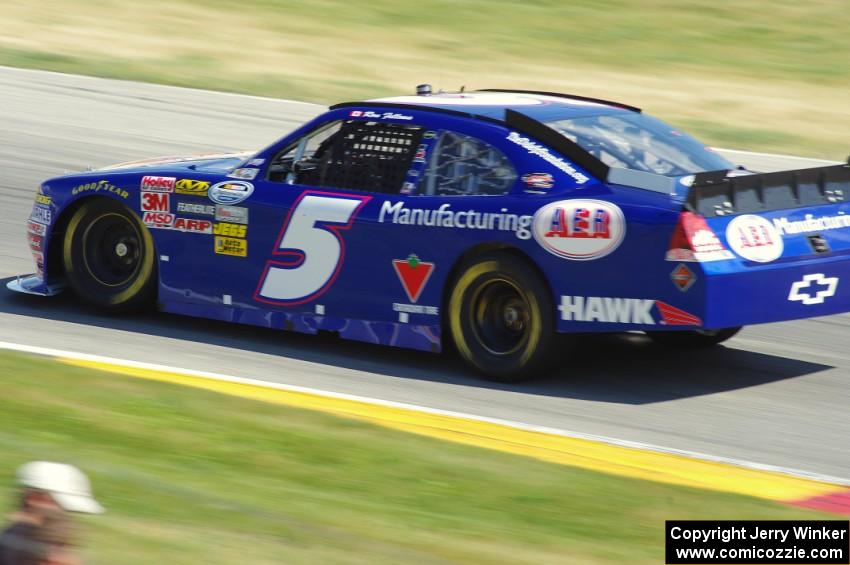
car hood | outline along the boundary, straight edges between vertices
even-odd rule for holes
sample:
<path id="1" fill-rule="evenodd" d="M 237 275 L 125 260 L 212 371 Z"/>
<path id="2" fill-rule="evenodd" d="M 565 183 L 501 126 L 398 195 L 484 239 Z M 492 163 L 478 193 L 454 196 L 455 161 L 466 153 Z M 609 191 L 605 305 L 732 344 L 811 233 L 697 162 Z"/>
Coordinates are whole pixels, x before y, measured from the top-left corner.
<path id="1" fill-rule="evenodd" d="M 133 172 L 134 169 L 143 172 L 149 168 L 155 167 L 159 170 L 190 170 L 212 172 L 226 172 L 235 168 L 256 153 L 253 150 L 233 153 L 218 153 L 200 154 L 188 156 L 174 156 L 160 157 L 121 163 L 101 168 L 97 171 L 110 171 Z"/>

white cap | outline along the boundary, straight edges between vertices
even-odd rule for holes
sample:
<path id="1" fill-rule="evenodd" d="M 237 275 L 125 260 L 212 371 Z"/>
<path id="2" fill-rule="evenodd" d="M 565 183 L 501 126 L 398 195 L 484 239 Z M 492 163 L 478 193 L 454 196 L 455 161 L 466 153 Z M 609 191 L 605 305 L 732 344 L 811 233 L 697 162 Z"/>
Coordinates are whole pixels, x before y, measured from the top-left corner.
<path id="1" fill-rule="evenodd" d="M 60 463 L 40 461 L 26 463 L 17 470 L 17 481 L 22 486 L 45 491 L 66 511 L 96 514 L 105 512 L 103 507 L 93 498 L 90 483 L 85 474 L 77 468 L 71 465 Z"/>

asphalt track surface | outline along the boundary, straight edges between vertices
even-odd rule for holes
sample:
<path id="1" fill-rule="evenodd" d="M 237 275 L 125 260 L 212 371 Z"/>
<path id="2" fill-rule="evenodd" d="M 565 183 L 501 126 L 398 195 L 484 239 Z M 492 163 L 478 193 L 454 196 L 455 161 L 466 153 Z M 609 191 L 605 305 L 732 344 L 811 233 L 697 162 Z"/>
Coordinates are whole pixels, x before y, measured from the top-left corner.
<path id="1" fill-rule="evenodd" d="M 13 294 L 0 286 L 0 340 L 228 374 L 479 415 L 827 475 L 850 481 L 850 314 L 747 328 L 723 347 L 700 353 L 670 351 L 636 334 L 587 337 L 554 375 L 541 381 L 516 385 L 492 384 L 472 376 L 455 358 L 342 341 L 331 337 L 302 335 L 156 313 L 131 318 L 107 316 L 80 305 L 69 294 L 50 299 Z M 0 279 L 34 271 L 24 228 L 39 181 L 62 172 L 152 156 L 256 148 L 267 145 L 322 109 L 301 103 L 0 67 Z M 732 158 L 759 170 L 817 166 L 812 160 L 732 152 Z"/>

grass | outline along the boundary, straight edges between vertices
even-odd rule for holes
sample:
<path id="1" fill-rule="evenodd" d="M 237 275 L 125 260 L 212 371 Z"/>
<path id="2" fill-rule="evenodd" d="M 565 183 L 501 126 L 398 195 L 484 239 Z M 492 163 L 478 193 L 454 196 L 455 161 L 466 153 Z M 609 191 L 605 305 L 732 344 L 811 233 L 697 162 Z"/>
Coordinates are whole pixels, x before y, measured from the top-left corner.
<path id="1" fill-rule="evenodd" d="M 773 519 L 816 518 L 822 515 L 757 499 L 615 477 L 384 429 L 362 422 L 67 366 L 45 359 L 0 352 L 0 386 L 3 393 L 0 418 L 0 503 L 10 508 L 14 495 L 11 485 L 15 467 L 31 459 L 68 461 L 82 467 L 93 480 L 96 497 L 108 508 L 106 515 L 81 518 L 86 563 L 110 564 L 289 563 L 658 563 L 662 559 L 664 519 Z"/>
<path id="2" fill-rule="evenodd" d="M 730 3 L 711 0 L 524 0 L 422 0 L 418 2 L 317 0 L 152 0 L 143 5 L 125 0 L 48 0 L 3 4 L 4 33 L 0 39 L 0 64 L 327 102 L 411 92 L 415 84 L 427 81 L 446 88 L 513 87 L 573 92 L 628 101 L 668 120 L 687 126 L 712 144 L 844 159 L 850 150 L 846 133 L 850 127 L 850 33 L 850 14 L 843 0 L 742 0 Z"/>

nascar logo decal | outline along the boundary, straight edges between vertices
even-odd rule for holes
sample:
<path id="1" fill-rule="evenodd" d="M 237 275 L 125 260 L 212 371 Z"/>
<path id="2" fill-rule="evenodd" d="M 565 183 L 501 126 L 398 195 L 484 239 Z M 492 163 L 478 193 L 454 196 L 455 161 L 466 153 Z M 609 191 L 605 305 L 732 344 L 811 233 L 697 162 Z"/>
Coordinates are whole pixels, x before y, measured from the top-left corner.
<path id="1" fill-rule="evenodd" d="M 209 190 L 208 196 L 214 203 L 225 205 L 237 204 L 247 199 L 254 192 L 254 186 L 250 183 L 242 181 L 227 181 L 213 185 Z"/>
<path id="2" fill-rule="evenodd" d="M 175 192 L 179 194 L 199 196 L 207 196 L 208 191 L 210 186 L 210 182 L 191 179 L 180 179 L 174 184 Z"/>
<path id="3" fill-rule="evenodd" d="M 542 207 L 535 213 L 533 221 L 533 236 L 538 243 L 549 252 L 562 258 L 574 260 L 589 260 L 601 258 L 609 254 L 619 247 L 625 236 L 626 227 L 624 216 L 620 208 L 613 204 L 604 201 L 582 199 L 558 201 Z"/>
<path id="4" fill-rule="evenodd" d="M 736 254 L 750 261 L 764 263 L 773 261 L 781 256 L 784 249 L 784 245 L 781 235 L 771 222 L 764 218 L 756 215 L 743 215 L 735 218 L 727 225 L 726 236 L 729 245 Z"/>

